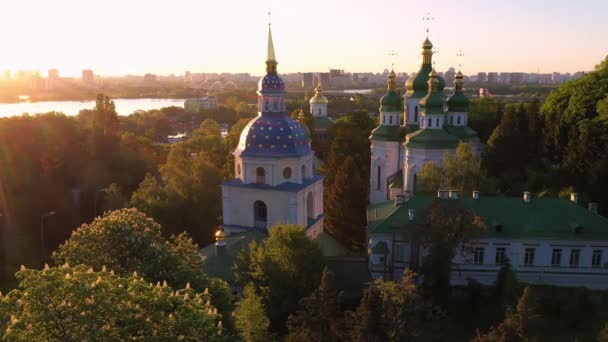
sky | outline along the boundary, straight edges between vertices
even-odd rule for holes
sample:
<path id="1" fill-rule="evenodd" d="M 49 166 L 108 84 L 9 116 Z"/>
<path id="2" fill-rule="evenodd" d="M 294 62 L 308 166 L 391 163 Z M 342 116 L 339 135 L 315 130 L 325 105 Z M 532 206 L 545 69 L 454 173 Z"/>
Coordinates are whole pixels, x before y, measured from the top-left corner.
<path id="1" fill-rule="evenodd" d="M 326 71 L 330 68 L 339 68 L 351 72 L 381 72 L 393 64 L 396 72 L 414 72 L 418 67 L 421 44 L 429 27 L 429 37 L 437 51 L 434 58 L 438 72 L 461 63 L 464 74 L 473 74 L 480 71 L 571 72 L 590 70 L 608 55 L 608 0 L 461 0 L 457 1 L 419 0 L 173 0 L 103 0 L 1 0 L 0 5 L 0 69 L 36 69 L 45 75 L 48 68 L 58 68 L 62 76 L 76 76 L 88 67 L 101 76 L 153 73 L 164 75 L 190 72 L 245 72 L 260 76 L 264 71 L 268 16 L 270 12 L 279 72 Z M 427 12 L 435 19 L 429 23 L 422 20 Z M 393 49 L 398 55 L 388 56 Z M 459 50 L 465 56 L 457 58 Z"/>

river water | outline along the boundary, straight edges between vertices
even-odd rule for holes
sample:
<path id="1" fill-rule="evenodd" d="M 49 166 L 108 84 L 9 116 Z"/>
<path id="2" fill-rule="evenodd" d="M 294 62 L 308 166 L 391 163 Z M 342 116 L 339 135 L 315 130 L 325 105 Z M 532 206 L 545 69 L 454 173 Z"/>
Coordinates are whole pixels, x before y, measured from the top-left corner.
<path id="1" fill-rule="evenodd" d="M 40 102 L 1 103 L 0 104 L 0 117 L 7 117 L 27 113 L 31 115 L 39 113 L 43 113 L 52 111 L 61 112 L 67 115 L 76 115 L 82 109 L 93 109 L 95 106 L 95 101 L 42 101 Z M 183 107 L 184 99 L 156 99 L 146 98 L 144 99 L 114 99 L 116 110 L 119 115 L 128 115 L 137 110 L 146 110 L 159 109 L 165 107 L 174 106 Z"/>

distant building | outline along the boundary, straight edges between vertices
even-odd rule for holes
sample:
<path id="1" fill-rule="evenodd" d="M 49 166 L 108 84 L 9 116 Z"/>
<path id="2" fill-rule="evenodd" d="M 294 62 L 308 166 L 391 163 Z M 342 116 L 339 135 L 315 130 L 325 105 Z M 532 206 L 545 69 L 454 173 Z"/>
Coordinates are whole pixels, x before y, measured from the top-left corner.
<path id="1" fill-rule="evenodd" d="M 94 83 L 95 79 L 94 75 L 93 70 L 89 69 L 86 69 L 82 70 L 82 81 L 85 83 L 90 84 Z"/>
<path id="2" fill-rule="evenodd" d="M 488 83 L 497 83 L 498 81 L 498 73 L 496 72 L 488 72 L 487 75 L 487 79 L 486 79 Z"/>
<path id="3" fill-rule="evenodd" d="M 330 73 L 320 73 L 318 74 L 319 80 L 319 82 L 325 85 L 331 85 L 331 82 Z"/>
<path id="4" fill-rule="evenodd" d="M 308 73 L 302 73 L 302 88 L 306 89 L 310 89 L 313 87 L 314 83 L 314 74 L 310 72 L 306 72 Z"/>
<path id="5" fill-rule="evenodd" d="M 184 75 L 184 82 L 189 83 L 193 82 L 192 81 L 192 76 L 190 72 L 191 71 L 186 71 Z"/>
<path id="6" fill-rule="evenodd" d="M 153 83 L 157 81 L 157 76 L 154 74 L 146 73 L 144 76 L 143 81 L 146 83 Z"/>
<path id="7" fill-rule="evenodd" d="M 443 74 L 446 84 L 451 84 L 454 82 L 455 78 L 456 72 L 454 67 L 451 67 Z"/>
<path id="8" fill-rule="evenodd" d="M 488 81 L 488 74 L 484 72 L 479 72 L 477 75 L 477 82 L 482 83 L 484 83 Z"/>
<path id="9" fill-rule="evenodd" d="M 47 73 L 49 81 L 50 80 L 56 80 L 60 78 L 58 69 L 49 69 Z"/>
<path id="10" fill-rule="evenodd" d="M 512 72 L 510 75 L 510 83 L 513 84 L 519 84 L 524 83 L 524 73 L 520 72 Z"/>
<path id="11" fill-rule="evenodd" d="M 184 103 L 184 111 L 191 113 L 196 113 L 203 109 L 213 109 L 217 108 L 217 99 L 213 96 L 208 96 L 206 97 L 186 99 Z"/>

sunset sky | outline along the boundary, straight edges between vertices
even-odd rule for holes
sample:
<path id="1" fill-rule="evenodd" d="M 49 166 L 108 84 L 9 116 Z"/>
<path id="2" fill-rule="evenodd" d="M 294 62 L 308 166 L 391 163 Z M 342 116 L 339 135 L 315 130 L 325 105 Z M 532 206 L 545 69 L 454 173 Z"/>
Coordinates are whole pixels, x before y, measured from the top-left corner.
<path id="1" fill-rule="evenodd" d="M 181 74 L 187 70 L 194 72 L 247 72 L 260 75 L 264 70 L 268 8 L 272 13 L 272 26 L 280 72 L 325 71 L 329 68 L 342 68 L 350 72 L 365 71 L 380 72 L 392 63 L 387 51 L 396 49 L 395 70 L 410 72 L 418 69 L 420 46 L 425 36 L 424 14 L 429 11 L 435 19 L 430 26 L 430 37 L 438 52 L 435 59 L 439 71 L 458 64 L 456 55 L 459 50 L 464 52 L 463 72 L 470 74 L 480 71 L 569 72 L 591 69 L 608 54 L 608 0 L 513 0 L 509 1 L 487 0 L 436 1 L 402 0 L 310 0 L 304 1 L 282 0 L 233 0 L 229 1 L 189 0 L 156 1 L 120 0 L 91 1 L 87 0 L 4 0 L 0 6 L 0 33 L 2 40 L 0 55 L 0 69 L 39 69 L 44 76 L 48 68 L 58 68 L 64 76 L 79 75 L 81 69 L 90 68 L 100 75 L 142 74 L 148 72 L 160 74 Z"/>

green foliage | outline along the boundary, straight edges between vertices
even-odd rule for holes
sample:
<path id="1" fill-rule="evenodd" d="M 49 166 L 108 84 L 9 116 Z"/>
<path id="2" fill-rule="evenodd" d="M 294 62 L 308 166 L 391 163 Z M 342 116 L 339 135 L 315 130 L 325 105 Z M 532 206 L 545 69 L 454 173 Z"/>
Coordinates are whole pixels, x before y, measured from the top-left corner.
<path id="1" fill-rule="evenodd" d="M 105 270 L 95 271 L 83 265 L 72 267 L 65 265 L 61 267 L 46 268 L 40 271 L 23 269 L 16 274 L 20 286 L 5 296 L 0 295 L 0 331 L 4 340 L 11 341 L 92 341 L 149 340 L 224 341 L 224 336 L 218 335 L 218 325 L 221 318 L 208 303 L 211 299 L 209 295 L 198 293 L 188 287 L 176 291 L 170 287 L 150 284 L 136 274 L 129 276 L 120 276 Z"/>
<path id="2" fill-rule="evenodd" d="M 415 284 L 415 274 L 407 269 L 401 280 L 397 282 L 393 281 L 376 280 L 365 292 L 361 303 L 352 317 L 352 321 L 355 325 L 353 331 L 353 341 L 362 342 L 375 341 L 433 341 L 439 339 L 439 320 L 441 316 L 441 312 L 427 300 L 424 298 Z"/>
<path id="3" fill-rule="evenodd" d="M 512 268 L 510 263 L 506 262 L 500 269 L 497 276 L 495 291 L 496 289 L 496 296 L 499 300 L 503 310 L 513 306 L 516 304 L 519 294 L 520 289 L 518 283 L 516 275 Z"/>
<path id="4" fill-rule="evenodd" d="M 504 104 L 496 100 L 489 98 L 480 98 L 476 99 L 470 99 L 468 119 L 468 125 L 477 132 L 480 139 L 483 142 L 487 141 L 493 131 L 500 121 L 503 110 Z"/>
<path id="5" fill-rule="evenodd" d="M 264 306 L 262 302 L 262 298 L 255 291 L 255 287 L 249 283 L 244 290 L 244 297 L 238 305 L 234 313 L 236 329 L 238 330 L 242 339 L 247 342 L 260 342 L 269 340 L 269 331 L 270 321 L 266 315 Z"/>
<path id="6" fill-rule="evenodd" d="M 107 188 L 103 189 L 103 212 L 116 210 L 124 208 L 129 205 L 129 201 L 124 196 L 120 187 L 117 183 L 111 183 Z"/>
<path id="7" fill-rule="evenodd" d="M 341 310 L 342 294 L 337 291 L 334 287 L 333 280 L 333 273 L 324 268 L 319 287 L 313 291 L 311 295 L 300 300 L 300 303 L 303 308 L 292 315 L 290 315 L 287 324 L 289 332 L 287 337 L 287 341 L 296 342 L 300 341 L 304 342 L 311 341 L 343 341 L 347 340 L 347 325 L 344 314 Z"/>
<path id="8" fill-rule="evenodd" d="M 597 338 L 597 342 L 608 342 L 608 322 L 602 329 L 599 334 Z"/>
<path id="9" fill-rule="evenodd" d="M 269 236 L 260 244 L 253 242 L 240 253 L 235 264 L 235 276 L 239 284 L 243 285 L 251 283 L 263 298 L 274 332 L 283 329 L 288 315 L 298 309 L 298 301 L 312 292 L 319 283 L 324 264 L 321 251 L 317 245 L 306 237 L 302 227 L 293 225 L 278 224 L 269 229 Z"/>
<path id="10" fill-rule="evenodd" d="M 481 168 L 479 159 L 474 156 L 471 145 L 467 143 L 459 143 L 457 147 L 455 155 L 445 153 L 442 166 L 438 166 L 433 161 L 425 163 L 417 175 L 417 187 L 420 191 L 433 193 L 440 189 L 451 190 L 456 190 L 463 194 L 470 194 L 474 190 L 479 190 L 485 193 L 492 193 L 492 188 L 493 180 L 486 176 L 484 172 Z"/>
<path id="11" fill-rule="evenodd" d="M 160 224 L 133 208 L 109 212 L 97 218 L 90 224 L 85 224 L 74 231 L 72 235 L 53 255 L 53 261 L 57 264 L 83 264 L 96 269 L 107 267 L 121 275 L 127 275 L 136 272 L 150 282 L 167 281 L 171 286 L 182 287 L 189 283 L 199 292 L 209 287 L 215 303 L 223 313 L 229 312 L 231 307 L 231 295 L 226 285 L 217 280 L 209 279 L 202 271 L 202 261 L 197 247 L 185 233 L 167 240 L 162 236 Z"/>

